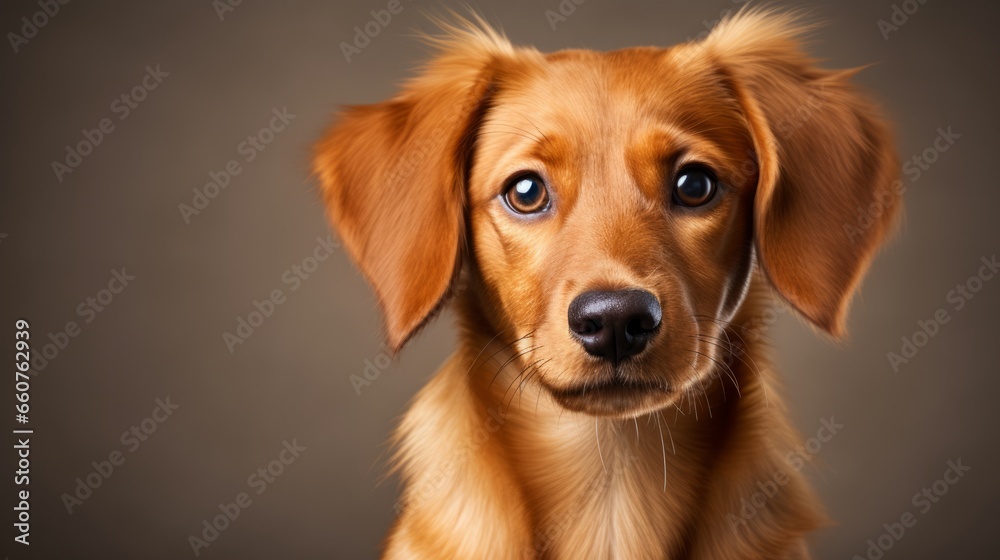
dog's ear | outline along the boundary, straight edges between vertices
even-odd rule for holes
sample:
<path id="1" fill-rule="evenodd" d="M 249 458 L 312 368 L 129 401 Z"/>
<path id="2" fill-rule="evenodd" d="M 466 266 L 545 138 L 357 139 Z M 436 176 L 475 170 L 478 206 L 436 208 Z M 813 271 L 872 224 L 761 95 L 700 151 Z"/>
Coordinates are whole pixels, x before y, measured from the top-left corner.
<path id="1" fill-rule="evenodd" d="M 888 128 L 874 107 L 847 82 L 854 72 L 821 70 L 802 50 L 799 38 L 806 29 L 795 17 L 759 11 L 745 11 L 719 25 L 701 46 L 727 82 L 742 108 L 754 144 L 758 178 L 754 210 L 756 250 L 760 265 L 776 290 L 812 323 L 834 336 L 842 336 L 850 298 L 880 245 L 892 228 L 899 206 L 900 183 L 897 178 L 897 161 Z"/>
<path id="2" fill-rule="evenodd" d="M 388 346 L 395 353 L 442 305 L 459 271 L 464 240 L 465 170 L 477 124 L 487 106 L 492 82 L 492 70 L 498 59 L 512 49 L 508 42 L 479 21 L 458 26 L 444 25 L 446 37 L 428 39 L 440 52 L 396 97 L 378 104 L 347 109 L 315 150 L 314 169 L 320 180 L 328 214 L 347 251 L 373 287 L 384 314 Z"/>

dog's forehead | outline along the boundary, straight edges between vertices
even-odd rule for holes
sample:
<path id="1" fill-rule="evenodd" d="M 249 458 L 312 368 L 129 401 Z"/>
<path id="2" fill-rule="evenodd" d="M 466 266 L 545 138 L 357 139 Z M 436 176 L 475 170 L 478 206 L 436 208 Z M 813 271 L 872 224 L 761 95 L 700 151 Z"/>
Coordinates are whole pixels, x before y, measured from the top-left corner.
<path id="1" fill-rule="evenodd" d="M 667 49 L 643 47 L 604 52 L 577 50 L 553 52 L 504 76 L 488 110 L 479 140 L 480 162 L 487 162 L 499 175 L 518 166 L 522 155 L 545 163 L 569 165 L 581 171 L 601 169 L 602 161 L 624 156 L 633 172 L 639 168 L 656 167 L 683 151 L 692 150 L 705 163 L 724 172 L 746 155 L 747 131 L 736 100 L 712 66 L 684 45 Z"/>
<path id="2" fill-rule="evenodd" d="M 523 125 L 562 130 L 581 138 L 591 135 L 607 135 L 615 131 L 633 133 L 644 127 L 700 121 L 712 114 L 722 112 L 723 95 L 713 74 L 703 65 L 691 63 L 691 56 L 675 48 L 636 47 L 614 51 L 566 50 L 548 54 L 526 69 L 522 67 L 506 76 L 491 106 L 489 124 L 518 121 Z"/>

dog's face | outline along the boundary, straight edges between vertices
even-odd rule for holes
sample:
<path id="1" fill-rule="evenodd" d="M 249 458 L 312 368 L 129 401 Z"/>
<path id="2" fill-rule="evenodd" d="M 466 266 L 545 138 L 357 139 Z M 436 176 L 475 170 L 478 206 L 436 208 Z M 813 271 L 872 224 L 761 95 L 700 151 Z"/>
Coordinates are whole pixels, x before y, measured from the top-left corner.
<path id="1" fill-rule="evenodd" d="M 809 321 L 832 334 L 840 334 L 849 297 L 890 226 L 896 208 L 895 161 L 886 129 L 874 111 L 846 82 L 847 74 L 818 70 L 797 47 L 793 21 L 749 15 L 724 24 L 704 41 L 668 49 L 638 48 L 606 53 L 567 51 L 548 55 L 513 47 L 488 30 L 450 28 L 438 59 L 393 101 L 352 110 L 319 147 L 316 160 L 331 215 L 347 249 L 374 286 L 385 313 L 390 346 L 397 349 L 438 308 L 464 265 L 492 333 L 512 341 L 523 366 L 566 408 L 598 415 L 629 416 L 661 408 L 717 371 L 724 347 L 722 331 L 742 304 L 755 268 Z M 863 229 L 849 227 L 875 202 L 885 210 Z"/>
<path id="2" fill-rule="evenodd" d="M 542 68 L 522 73 L 518 86 L 498 91 L 479 130 L 468 182 L 472 257 L 484 283 L 526 363 L 535 363 L 536 378 L 567 408 L 598 414 L 629 414 L 662 406 L 716 368 L 723 340 L 719 327 L 732 317 L 746 291 L 752 269 L 752 202 L 757 175 L 752 141 L 735 100 L 709 72 L 693 72 L 674 56 L 655 49 L 634 49 L 612 53 L 572 52 L 548 56 Z"/>

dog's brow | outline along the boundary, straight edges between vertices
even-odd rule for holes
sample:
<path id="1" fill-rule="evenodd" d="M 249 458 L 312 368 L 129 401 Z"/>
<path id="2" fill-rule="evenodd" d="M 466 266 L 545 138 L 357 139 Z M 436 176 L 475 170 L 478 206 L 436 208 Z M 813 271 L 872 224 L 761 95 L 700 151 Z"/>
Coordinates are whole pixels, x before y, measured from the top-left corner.
<path id="1" fill-rule="evenodd" d="M 535 142 L 532 146 L 529 155 L 549 166 L 552 166 L 564 161 L 569 152 L 569 148 L 566 142 L 561 137 L 553 135 L 554 136 L 547 136 Z"/>

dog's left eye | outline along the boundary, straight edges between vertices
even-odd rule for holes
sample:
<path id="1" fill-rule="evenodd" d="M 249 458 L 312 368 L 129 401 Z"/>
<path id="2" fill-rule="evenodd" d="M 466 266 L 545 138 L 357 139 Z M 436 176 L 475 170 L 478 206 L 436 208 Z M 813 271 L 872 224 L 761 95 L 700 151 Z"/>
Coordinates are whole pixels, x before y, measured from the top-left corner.
<path id="1" fill-rule="evenodd" d="M 683 169 L 677 174 L 674 185 L 673 194 L 675 200 L 684 206 L 693 207 L 704 205 L 712 199 L 717 189 L 716 179 L 714 175 L 705 168 L 694 166 Z"/>
<path id="2" fill-rule="evenodd" d="M 536 213 L 546 210 L 549 205 L 549 195 L 548 190 L 541 178 L 536 175 L 531 174 L 519 176 L 510 182 L 504 193 L 504 199 L 509 207 L 517 213 L 526 214 Z"/>

